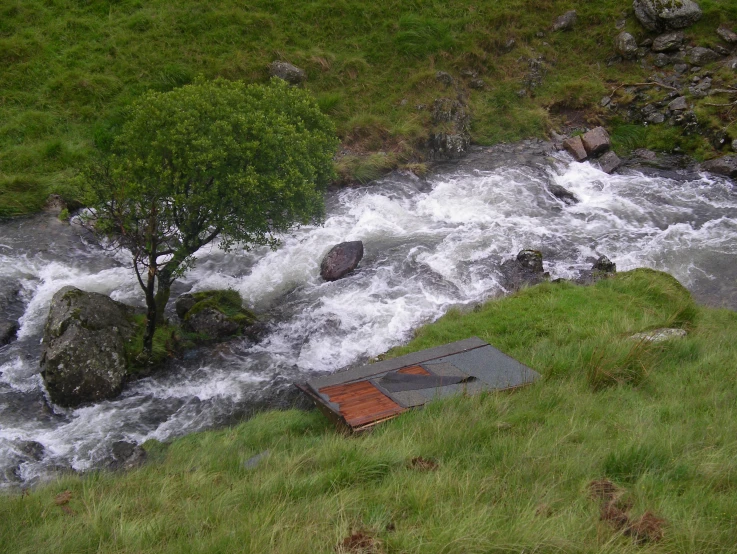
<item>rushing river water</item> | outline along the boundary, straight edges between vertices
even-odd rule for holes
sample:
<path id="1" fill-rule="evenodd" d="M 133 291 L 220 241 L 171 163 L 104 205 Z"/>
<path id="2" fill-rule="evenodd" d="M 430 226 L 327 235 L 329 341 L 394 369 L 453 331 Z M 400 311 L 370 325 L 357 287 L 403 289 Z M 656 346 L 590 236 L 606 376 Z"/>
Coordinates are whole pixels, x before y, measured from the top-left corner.
<path id="1" fill-rule="evenodd" d="M 737 308 L 737 194 L 729 181 L 703 175 L 676 178 L 648 177 L 631 169 L 610 177 L 589 164 L 572 163 L 566 155 L 551 155 L 538 145 L 478 150 L 467 161 L 437 173 L 427 181 L 396 174 L 366 187 L 342 190 L 328 197 L 328 215 L 324 226 L 303 228 L 287 236 L 278 250 L 224 253 L 212 247 L 198 253 L 199 262 L 174 292 L 233 287 L 269 323 L 265 338 L 257 345 L 244 340 L 190 355 L 161 374 L 130 384 L 118 399 L 69 411 L 48 405 L 39 371 L 42 330 L 52 294 L 65 284 L 108 294 L 118 301 L 142 305 L 142 296 L 124 253 L 114 254 L 102 249 L 81 230 L 45 216 L 0 223 L 0 302 L 4 299 L 6 315 L 21 320 L 17 341 L 0 349 L 0 487 L 31 483 L 53 474 L 57 468 L 91 469 L 106 463 L 113 441 L 163 440 L 232 421 L 249 412 L 266 394 L 312 372 L 330 371 L 361 362 L 409 339 L 413 329 L 442 315 L 449 307 L 473 304 L 504 292 L 499 265 L 525 247 L 541 250 L 552 277 L 572 278 L 602 253 L 617 263 L 619 271 L 644 266 L 668 271 L 690 288 L 701 302 Z M 325 283 L 319 277 L 319 261 L 333 244 L 348 240 L 363 240 L 366 254 L 357 271 L 340 281 Z M 576 194 L 581 202 L 568 207 L 547 192 L 547 183 L 558 183 Z M 23 441 L 36 441 L 45 447 L 37 459 L 22 450 Z"/>

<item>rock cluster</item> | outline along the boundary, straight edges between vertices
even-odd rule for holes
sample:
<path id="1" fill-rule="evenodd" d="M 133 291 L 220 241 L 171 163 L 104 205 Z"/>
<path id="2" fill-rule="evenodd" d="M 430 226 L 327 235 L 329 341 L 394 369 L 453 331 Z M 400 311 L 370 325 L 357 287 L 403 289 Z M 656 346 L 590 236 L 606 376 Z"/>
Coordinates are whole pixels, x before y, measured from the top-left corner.
<path id="1" fill-rule="evenodd" d="M 599 157 L 598 162 L 600 168 L 607 173 L 612 173 L 621 165 L 621 161 L 615 153 L 610 150 L 611 146 L 611 141 L 608 132 L 602 127 L 597 127 L 580 136 L 576 136 L 563 140 L 562 147 L 578 162 L 582 162 L 588 159 L 594 159 Z"/>
<path id="2" fill-rule="evenodd" d="M 697 22 L 702 17 L 702 11 L 698 4 L 691 0 L 634 0 L 633 5 L 636 17 L 646 29 L 659 32 L 667 30 L 675 30 L 685 28 Z"/>
<path id="3" fill-rule="evenodd" d="M 127 375 L 126 345 L 135 332 L 131 319 L 133 309 L 102 294 L 86 292 L 69 286 L 61 289 L 52 298 L 49 315 L 44 329 L 43 350 L 41 361 L 42 374 L 49 396 L 54 403 L 66 407 L 75 407 L 86 402 L 94 402 L 115 397 L 120 393 Z"/>

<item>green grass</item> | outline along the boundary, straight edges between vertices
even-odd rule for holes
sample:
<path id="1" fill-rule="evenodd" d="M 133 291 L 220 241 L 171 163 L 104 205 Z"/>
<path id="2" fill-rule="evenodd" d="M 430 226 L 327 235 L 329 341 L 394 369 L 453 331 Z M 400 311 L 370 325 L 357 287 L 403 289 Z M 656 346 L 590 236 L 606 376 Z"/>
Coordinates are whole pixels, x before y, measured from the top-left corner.
<path id="1" fill-rule="evenodd" d="M 584 110 L 597 117 L 599 98 L 617 83 L 642 80 L 648 76 L 633 63 L 606 66 L 617 31 L 612 23 L 629 9 L 628 30 L 643 34 L 631 15 L 631 5 L 617 0 L 554 2 L 550 0 L 507 0 L 503 2 L 460 0 L 437 2 L 433 0 L 366 2 L 355 0 L 294 2 L 286 0 L 254 0 L 245 4 L 232 0 L 167 2 L 163 0 L 6 0 L 0 10 L 0 217 L 37 211 L 51 191 L 72 200 L 83 197 L 74 175 L 96 149 L 106 150 L 124 120 L 126 107 L 146 90 L 168 90 L 192 82 L 198 75 L 265 82 L 268 63 L 279 58 L 304 67 L 308 74 L 307 88 L 315 94 L 322 109 L 335 119 L 343 144 L 356 156 L 386 153 L 388 159 L 352 163 L 357 173 L 346 180 L 364 181 L 397 164 L 421 162 L 419 151 L 427 136 L 431 115 L 429 110 L 416 110 L 416 105 L 432 105 L 434 98 L 455 94 L 433 78 L 437 70 L 449 71 L 465 89 L 464 70 L 476 71 L 487 83 L 486 91 L 469 91 L 473 140 L 485 144 L 543 135 L 558 122 L 560 108 Z M 690 38 L 703 43 L 714 42 L 714 30 L 720 22 L 737 22 L 737 7 L 732 3 L 704 0 L 704 19 L 686 32 Z M 548 72 L 531 99 L 516 96 L 529 69 L 527 59 L 544 55 Z M 549 33 L 552 20 L 569 7 L 579 10 L 579 23 L 571 33 Z M 737 129 L 724 110 L 705 108 L 703 116 L 736 137 Z M 503 46 L 513 37 L 518 43 L 510 53 Z M 671 137 L 664 137 L 652 145 L 666 145 Z"/>
<path id="2" fill-rule="evenodd" d="M 513 552 L 608 553 L 734 552 L 737 539 L 737 383 L 733 377 L 737 361 L 737 313 L 696 306 L 683 288 L 668 275 L 639 269 L 586 288 L 568 284 L 544 284 L 463 313 L 456 311 L 420 330 L 411 344 L 390 352 L 392 356 L 476 335 L 541 372 L 543 380 L 516 392 L 452 398 L 403 415 L 362 436 L 340 436 L 319 412 L 267 412 L 231 428 L 191 435 L 167 444 L 148 442 L 149 464 L 125 474 L 97 473 L 82 477 L 66 477 L 24 494 L 9 495 L 0 501 L 0 550 L 14 553 L 155 552 L 341 552 L 336 546 L 353 532 L 362 532 L 378 540 L 375 552 L 464 553 Z M 632 504 L 632 518 L 649 511 L 665 519 L 663 541 L 640 545 L 599 518 L 599 504 L 589 498 L 588 483 L 600 478 L 612 479 Z M 663 326 L 686 327 L 689 337 L 643 348 L 635 346 L 628 335 Z M 417 456 L 438 462 L 436 471 L 414 470 L 410 461 Z M 70 514 L 55 504 L 56 494 L 71 491 Z M 268 449 L 268 454 L 258 466 L 248 470 L 242 462 Z M 617 374 L 620 362 L 631 369 Z M 613 376 L 602 382 L 599 373 Z"/>

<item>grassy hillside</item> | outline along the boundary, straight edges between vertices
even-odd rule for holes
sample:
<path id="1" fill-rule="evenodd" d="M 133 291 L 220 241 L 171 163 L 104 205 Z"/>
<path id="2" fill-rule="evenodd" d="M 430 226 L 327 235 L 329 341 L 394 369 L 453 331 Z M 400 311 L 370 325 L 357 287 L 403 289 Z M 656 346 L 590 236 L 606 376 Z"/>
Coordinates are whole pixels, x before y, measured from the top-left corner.
<path id="1" fill-rule="evenodd" d="M 437 70 L 448 70 L 470 95 L 474 141 L 484 144 L 543 135 L 554 121 L 572 110 L 582 110 L 594 122 L 600 114 L 599 99 L 616 84 L 646 77 L 635 63 L 606 65 L 613 52 L 614 22 L 628 12 L 627 28 L 640 36 L 645 35 L 632 16 L 630 0 L 514 0 L 478 2 L 470 0 L 429 1 L 289 0 L 214 1 L 66 0 L 5 0 L 0 6 L 0 217 L 38 210 L 49 192 L 58 192 L 70 199 L 79 196 L 73 174 L 96 147 L 105 151 L 123 119 L 125 106 L 147 89 L 167 90 L 190 82 L 198 75 L 263 82 L 267 77 L 266 64 L 280 58 L 306 68 L 309 79 L 307 84 L 324 110 L 336 119 L 347 154 L 338 165 L 345 176 L 365 181 L 378 176 L 385 168 L 419 160 L 417 149 L 426 135 L 430 112 L 416 108 L 450 92 L 434 78 Z M 716 0 L 701 0 L 705 15 L 701 22 L 687 31 L 690 38 L 706 45 L 715 40 L 714 30 L 720 22 L 737 22 L 737 4 Z M 530 71 L 530 59 L 545 59 L 546 74 L 531 98 L 517 95 Z M 572 32 L 550 33 L 552 20 L 569 8 L 578 9 L 579 22 Z M 469 90 L 463 71 L 477 72 L 487 85 L 485 90 Z M 670 144 L 679 137 L 671 133 L 653 144 Z M 505 46 L 510 39 L 517 41 L 510 50 Z"/>
<path id="2" fill-rule="evenodd" d="M 360 437 L 339 436 L 318 412 L 268 412 L 236 427 L 188 436 L 169 444 L 148 443 L 149 464 L 125 474 L 99 473 L 82 478 L 72 477 L 0 501 L 0 551 L 17 553 L 152 552 L 388 552 L 405 553 L 574 552 L 734 552 L 737 541 L 737 380 L 737 313 L 695 306 L 687 292 L 668 275 L 639 269 L 587 288 L 566 284 L 545 284 L 484 305 L 469 313 L 454 312 L 418 332 L 416 339 L 393 355 L 477 335 L 543 373 L 544 380 L 516 392 L 450 399 L 404 415 Z M 663 326 L 687 328 L 689 338 L 653 345 L 633 342 L 629 334 Z M 601 518 L 602 500 L 592 497 L 591 481 L 606 479 L 614 483 L 616 499 Z M 244 467 L 245 460 L 265 451 L 269 453 L 253 468 Z"/>

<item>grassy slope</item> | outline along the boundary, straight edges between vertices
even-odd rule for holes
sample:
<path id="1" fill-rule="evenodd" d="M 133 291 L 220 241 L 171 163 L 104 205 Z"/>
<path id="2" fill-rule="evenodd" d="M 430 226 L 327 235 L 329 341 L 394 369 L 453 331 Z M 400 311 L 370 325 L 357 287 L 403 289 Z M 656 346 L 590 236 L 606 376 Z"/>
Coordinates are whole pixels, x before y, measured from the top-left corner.
<path id="1" fill-rule="evenodd" d="M 605 60 L 611 56 L 615 22 L 632 4 L 624 0 L 535 0 L 475 1 L 387 0 L 379 2 L 352 0 L 251 0 L 245 3 L 231 0 L 169 2 L 162 0 L 5 0 L 0 7 L 0 216 L 36 211 L 50 191 L 72 198 L 79 195 L 73 180 L 74 170 L 88 158 L 95 146 L 105 149 L 122 120 L 125 106 L 145 89 L 167 90 L 191 81 L 196 75 L 260 81 L 267 78 L 266 64 L 279 57 L 305 67 L 309 76 L 308 88 L 314 92 L 324 110 L 336 119 L 344 144 L 353 152 L 377 152 L 363 162 L 350 157 L 341 162 L 344 169 L 363 181 L 373 178 L 384 167 L 410 158 L 426 130 L 430 113 L 415 108 L 449 92 L 433 78 L 437 69 L 447 70 L 457 77 L 465 68 L 479 72 L 489 86 L 487 91 L 471 91 L 474 141 L 486 143 L 543 135 L 551 121 L 550 108 L 587 108 L 593 115 L 607 84 L 640 79 L 645 75 L 633 63 L 607 67 Z M 687 33 L 700 42 L 715 41 L 714 29 L 720 22 L 737 21 L 737 4 L 715 0 L 702 0 L 705 18 Z M 553 65 L 535 98 L 520 99 L 516 94 L 528 69 L 526 58 L 542 54 Z M 548 29 L 555 16 L 570 8 L 578 9 L 580 19 L 575 31 L 537 37 L 535 32 Z M 503 53 L 502 46 L 511 37 L 518 41 L 513 52 Z M 642 37 L 642 31 L 630 16 L 628 28 Z"/>
<path id="2" fill-rule="evenodd" d="M 737 362 L 737 313 L 694 306 L 687 292 L 668 275 L 640 269 L 584 289 L 570 284 L 543 285 L 485 305 L 468 314 L 454 313 L 421 330 L 414 341 L 395 355 L 477 334 L 544 374 L 544 381 L 520 391 L 446 400 L 399 417 L 366 435 L 348 438 L 336 434 L 319 412 L 268 412 L 233 428 L 191 435 L 167 445 L 148 444 L 151 462 L 141 469 L 118 475 L 105 473 L 66 479 L 0 502 L 0 552 L 152 552 L 335 552 L 337 543 L 359 529 L 381 541 L 377 552 L 734 552 L 737 541 L 737 382 L 733 377 Z M 638 546 L 599 520 L 598 505 L 587 497 L 587 483 L 604 475 L 614 480 L 633 501 L 632 516 L 651 510 L 667 520 L 663 542 Z M 646 348 L 626 340 L 628 334 L 665 325 L 686 327 L 689 338 Z M 417 456 L 438 460 L 438 471 L 411 470 L 407 461 Z M 244 469 L 243 461 L 267 449 L 271 454 L 255 469 Z M 56 494 L 71 490 L 70 515 L 54 503 Z"/>

